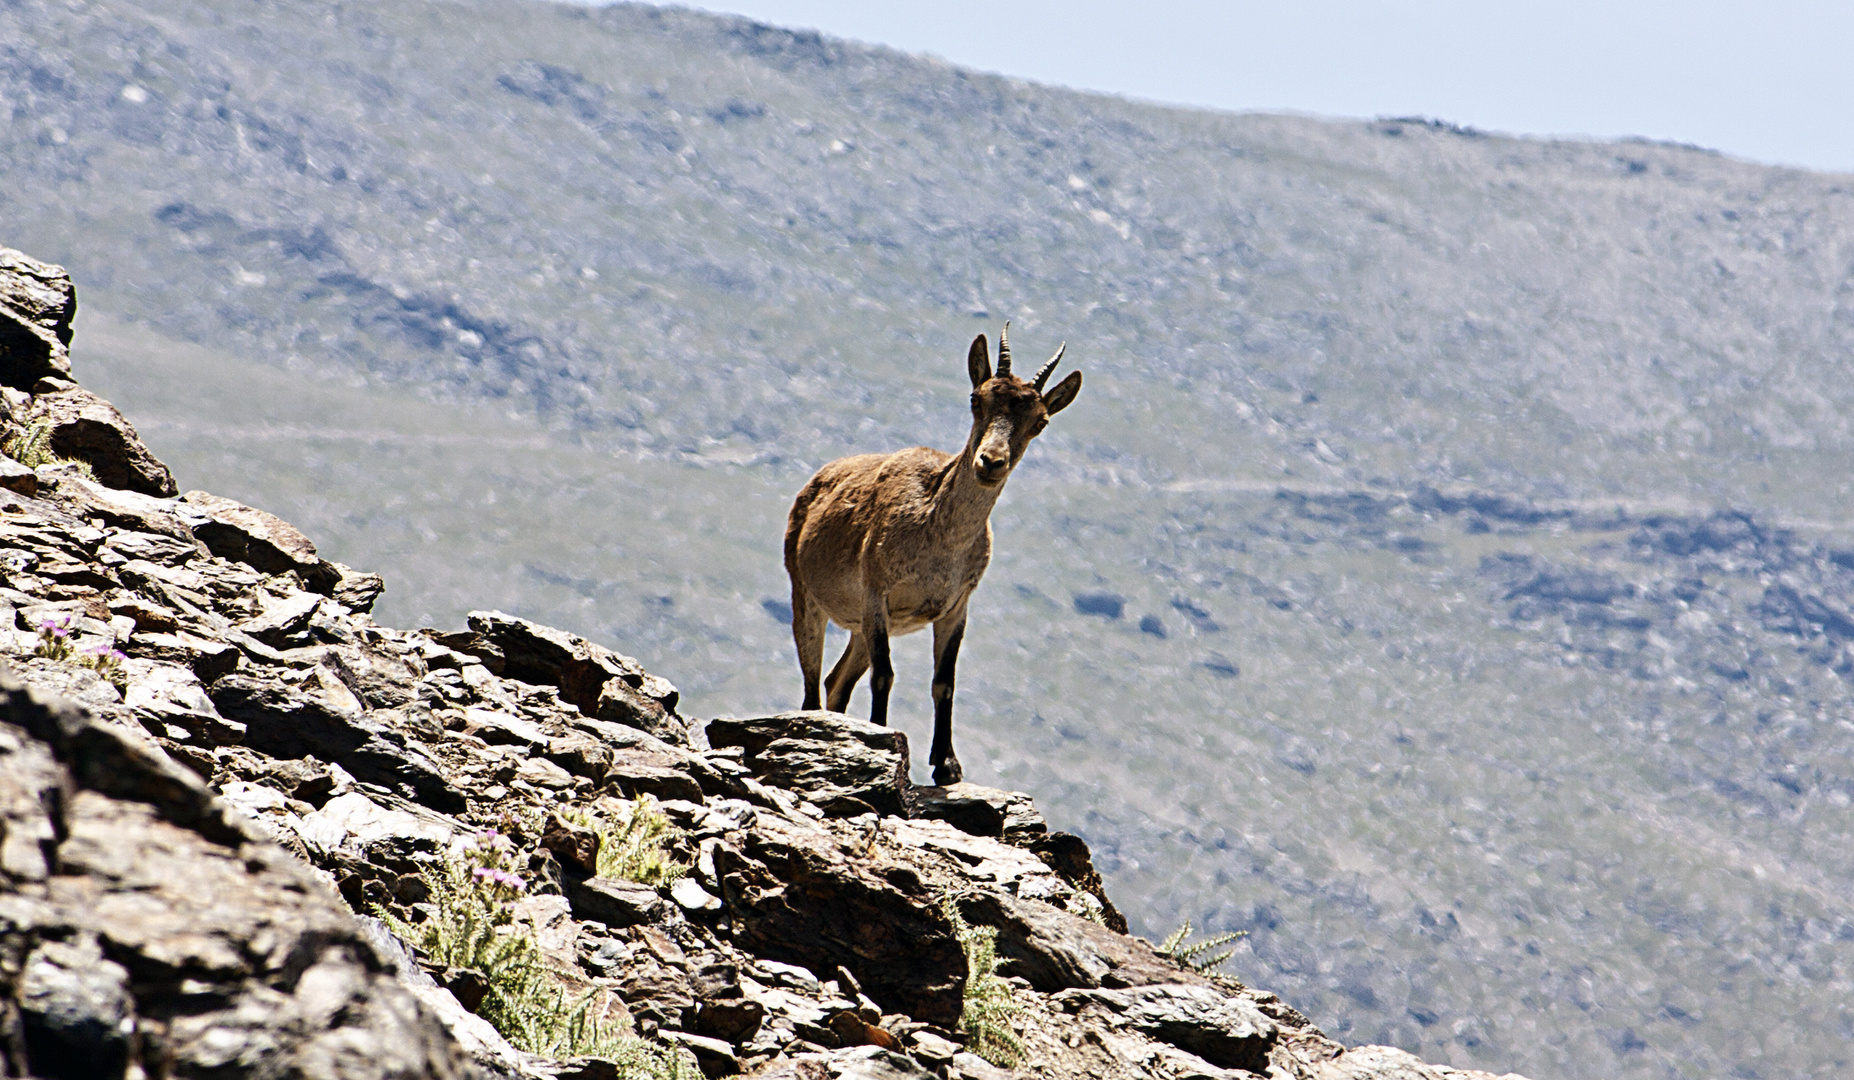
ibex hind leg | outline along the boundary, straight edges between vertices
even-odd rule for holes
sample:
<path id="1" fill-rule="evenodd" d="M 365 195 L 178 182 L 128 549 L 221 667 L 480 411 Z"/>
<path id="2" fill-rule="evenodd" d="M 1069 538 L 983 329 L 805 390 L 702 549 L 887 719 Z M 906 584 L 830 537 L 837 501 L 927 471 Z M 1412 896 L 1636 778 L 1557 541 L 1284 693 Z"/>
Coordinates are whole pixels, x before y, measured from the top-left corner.
<path id="1" fill-rule="evenodd" d="M 831 711 L 840 713 L 847 712 L 851 696 L 857 684 L 870 667 L 870 656 L 865 638 L 859 633 L 853 633 L 842 655 L 825 682 L 828 694 L 826 707 Z"/>
<path id="2" fill-rule="evenodd" d="M 803 588 L 794 582 L 792 601 L 793 613 L 793 633 L 804 685 L 803 709 L 814 710 L 821 707 L 820 683 L 827 617 L 822 609 L 811 600 Z"/>

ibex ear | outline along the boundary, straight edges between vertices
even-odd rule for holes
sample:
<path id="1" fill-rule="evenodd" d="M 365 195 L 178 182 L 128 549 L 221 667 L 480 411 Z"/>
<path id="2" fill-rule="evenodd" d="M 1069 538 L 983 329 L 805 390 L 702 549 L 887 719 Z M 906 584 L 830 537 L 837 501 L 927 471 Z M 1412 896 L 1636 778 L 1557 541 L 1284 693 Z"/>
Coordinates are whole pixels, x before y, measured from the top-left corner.
<path id="1" fill-rule="evenodd" d="M 1043 395 L 1043 401 L 1048 415 L 1053 415 L 1070 405 L 1079 393 L 1082 383 L 1082 373 L 1076 370 L 1063 380 L 1059 384 Z"/>
<path id="2" fill-rule="evenodd" d="M 976 336 L 971 345 L 968 357 L 968 371 L 973 387 L 976 388 L 992 377 L 989 355 L 989 348 L 986 336 L 982 332 Z"/>

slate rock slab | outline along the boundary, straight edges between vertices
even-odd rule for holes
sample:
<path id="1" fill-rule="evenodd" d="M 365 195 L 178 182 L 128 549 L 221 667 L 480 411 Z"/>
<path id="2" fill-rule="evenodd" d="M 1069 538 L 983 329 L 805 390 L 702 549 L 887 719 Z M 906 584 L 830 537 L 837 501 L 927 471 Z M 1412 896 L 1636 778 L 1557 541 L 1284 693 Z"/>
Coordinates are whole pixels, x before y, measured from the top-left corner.
<path id="1" fill-rule="evenodd" d="M 1276 1025 L 1250 1002 L 1211 987 L 1198 985 L 1164 984 L 1120 989 L 1066 990 L 1054 996 L 1057 1003 L 1073 1009 L 1084 1001 L 1102 1005 L 1133 1029 L 1197 1055 L 1217 1066 L 1263 1073 L 1268 1069 L 1268 1056 L 1279 1034 Z"/>
<path id="2" fill-rule="evenodd" d="M 310 588 L 326 595 L 332 593 L 342 578 L 338 569 L 321 559 L 313 543 L 293 526 L 274 515 L 204 491 L 188 491 L 180 499 L 206 518 L 193 526 L 193 535 L 215 555 L 250 566 L 266 574 L 299 573 Z"/>
<path id="3" fill-rule="evenodd" d="M 766 815 L 744 833 L 740 848 L 723 842 L 712 849 L 727 914 L 736 926 L 736 942 L 755 955 L 822 971 L 845 967 L 885 1011 L 905 1013 L 919 1020 L 950 1025 L 959 1020 L 967 972 L 965 956 L 935 895 L 911 869 L 847 852 L 831 833 Z"/>
<path id="4" fill-rule="evenodd" d="M 9 457 L 0 456 L 0 487 L 28 497 L 36 496 L 38 490 L 37 474 L 34 470 Z"/>
<path id="5" fill-rule="evenodd" d="M 673 713 L 680 695 L 672 684 L 645 671 L 637 661 L 571 633 L 496 611 L 472 611 L 466 617 L 469 635 L 446 635 L 443 643 L 481 658 L 492 673 L 532 684 L 558 687 L 562 700 L 577 707 L 582 715 L 632 726 L 673 742 L 686 743 L 686 726 Z"/>
<path id="6" fill-rule="evenodd" d="M 50 500 L 85 520 L 101 518 L 106 524 L 136 533 L 151 534 L 173 540 L 191 551 L 189 557 L 205 552 L 204 547 L 193 536 L 192 527 L 204 518 L 195 508 L 177 499 L 159 498 L 137 491 L 114 488 L 76 476 L 61 477 L 46 493 Z"/>
<path id="7" fill-rule="evenodd" d="M 739 797 L 745 792 L 738 779 L 723 772 L 703 756 L 631 726 L 583 718 L 572 722 L 581 732 L 598 740 L 603 750 L 597 757 L 601 780 L 629 794 L 648 793 L 664 799 L 677 798 L 699 803 L 701 795 Z M 567 754 L 556 763 L 577 772 Z M 547 751 L 550 759 L 555 757 L 551 743 Z"/>
<path id="8" fill-rule="evenodd" d="M 153 496 L 173 496 L 178 488 L 168 468 L 149 451 L 130 422 L 111 403 L 73 383 L 64 389 L 36 395 L 27 422 L 47 422 L 50 426 L 50 447 L 55 454 L 89 463 L 100 485 Z"/>
<path id="9" fill-rule="evenodd" d="M 963 782 L 947 786 L 914 787 L 915 816 L 944 821 L 971 835 L 997 837 L 1012 843 L 1027 844 L 1032 838 L 1047 834 L 1048 827 L 1029 795 Z"/>
<path id="10" fill-rule="evenodd" d="M 662 921 L 670 912 L 670 905 L 655 888 L 640 883 L 597 877 L 576 880 L 569 876 L 565 882 L 565 892 L 575 918 L 603 923 L 615 929 Z"/>
<path id="11" fill-rule="evenodd" d="M 836 816 L 852 816 L 872 810 L 883 815 L 913 816 L 914 796 L 908 777 L 910 756 L 907 738 L 902 732 L 828 711 L 798 711 L 751 719 L 721 718 L 709 722 L 705 732 L 712 748 L 741 747 L 743 764 L 761 781 L 802 795 Z"/>
<path id="12" fill-rule="evenodd" d="M 442 775 L 437 764 L 422 750 L 410 745 L 403 735 L 358 713 L 334 708 L 321 699 L 280 683 L 234 673 L 218 680 L 209 691 L 220 716 L 246 725 L 245 746 L 281 759 L 312 757 L 337 763 L 358 780 L 400 792 L 433 809 L 451 813 L 465 808 L 465 796 Z"/>
<path id="13" fill-rule="evenodd" d="M 1158 953 L 1148 942 L 1117 933 L 1102 925 L 1043 902 L 990 892 L 968 894 L 958 899 L 959 910 L 968 923 L 993 927 L 998 931 L 996 943 L 1000 974 L 1025 978 L 1035 989 L 1048 993 L 1077 988 L 1119 987 L 1173 983 L 1208 986 L 1210 981 Z"/>
<path id="14" fill-rule="evenodd" d="M 331 566 L 338 576 L 332 591 L 333 598 L 353 612 L 370 613 L 375 603 L 386 587 L 384 577 L 377 573 L 356 570 L 338 562 L 330 562 Z"/>

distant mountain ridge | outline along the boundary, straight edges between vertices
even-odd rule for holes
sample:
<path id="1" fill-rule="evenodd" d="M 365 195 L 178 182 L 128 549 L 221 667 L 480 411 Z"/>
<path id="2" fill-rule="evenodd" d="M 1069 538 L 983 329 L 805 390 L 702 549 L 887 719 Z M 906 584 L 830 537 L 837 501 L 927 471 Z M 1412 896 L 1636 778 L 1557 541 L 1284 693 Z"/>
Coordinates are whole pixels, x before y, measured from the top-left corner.
<path id="1" fill-rule="evenodd" d="M 974 780 L 1036 792 L 1051 821 L 1086 837 L 1136 929 L 1251 929 L 1237 968 L 1348 1041 L 1396 1044 L 1429 1059 L 1552 1077 L 1834 1076 L 1848 1064 L 1847 941 L 1854 940 L 1854 695 L 1849 692 L 1854 386 L 1854 181 L 1661 144 L 1517 140 L 1411 119 L 1340 121 L 1167 109 L 968 72 L 937 61 L 687 10 L 479 2 L 34 4 L 0 6 L 0 211 L 9 243 L 69 266 L 81 290 L 75 373 L 125 409 L 182 482 L 278 510 L 344 561 L 388 574 L 382 617 L 400 625 L 455 625 L 468 607 L 496 606 L 649 656 L 683 689 L 689 715 L 747 714 L 798 702 L 777 546 L 785 506 L 813 467 L 840 454 L 953 443 L 964 430 L 963 344 L 1007 318 L 1026 356 L 1065 341 L 1089 388 L 1038 443 L 995 514 L 1000 553 L 975 601 L 958 705 Z M 927 676 L 900 642 L 896 722 L 924 727 Z"/>
<path id="2" fill-rule="evenodd" d="M 1854 209 L 1845 181 L 1671 146 L 1520 141 L 1402 119 L 1364 124 L 1170 110 L 1035 86 L 736 19 L 637 6 L 591 9 L 452 4 L 183 10 L 11 8 L 8 57 L 10 215 L 60 249 L 93 235 L 100 296 L 168 334 L 514 401 L 635 450 L 692 454 L 688 426 L 729 445 L 803 455 L 819 436 L 764 412 L 802 411 L 820 399 L 798 371 L 874 386 L 892 375 L 865 330 L 932 351 L 976 314 L 1076 339 L 1124 381 L 1182 379 L 1224 415 L 1249 413 L 1228 450 L 1197 467 L 1322 475 L 1476 480 L 1541 494 L 1623 494 L 1655 446 L 1735 463 L 1724 477 L 1654 475 L 1655 484 L 1742 498 L 1790 462 L 1849 450 L 1845 392 L 1830 375 L 1854 332 L 1844 237 Z M 1191 472 L 1161 452 L 1117 453 L 1098 437 L 1093 448 L 1157 476 Z M 880 416 L 897 437 L 936 435 L 943 425 Z"/>

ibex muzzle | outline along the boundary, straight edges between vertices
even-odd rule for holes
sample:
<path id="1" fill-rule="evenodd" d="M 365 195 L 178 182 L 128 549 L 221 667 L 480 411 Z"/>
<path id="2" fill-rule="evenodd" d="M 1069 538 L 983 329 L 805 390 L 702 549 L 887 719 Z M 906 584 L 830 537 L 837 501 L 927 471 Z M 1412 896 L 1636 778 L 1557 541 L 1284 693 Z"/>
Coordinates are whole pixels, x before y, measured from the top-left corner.
<path id="1" fill-rule="evenodd" d="M 985 335 L 975 337 L 968 355 L 973 425 L 963 452 L 956 457 L 924 446 L 889 454 L 843 458 L 824 466 L 799 494 L 788 517 L 784 559 L 792 584 L 793 631 L 804 681 L 804 708 L 844 711 L 857 681 L 873 667 L 871 721 L 885 725 L 892 678 L 889 638 L 933 625 L 935 729 L 931 755 L 935 783 L 951 785 L 963 777 L 952 743 L 952 705 L 956 659 L 965 628 L 968 599 L 987 568 L 992 551 L 989 512 L 1030 442 L 1078 395 L 1083 377 L 1076 371 L 1046 392 L 1044 386 L 1063 354 L 1062 349 L 1027 383 L 1012 373 L 1006 323 L 994 375 Z M 851 640 L 820 691 L 824 631 L 829 621 L 850 630 Z"/>

